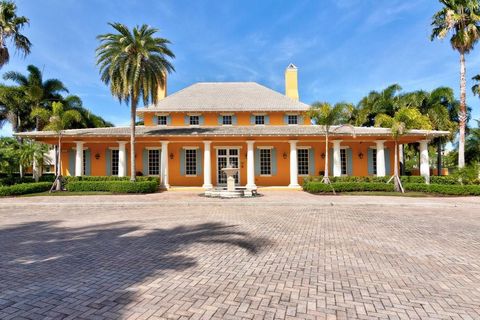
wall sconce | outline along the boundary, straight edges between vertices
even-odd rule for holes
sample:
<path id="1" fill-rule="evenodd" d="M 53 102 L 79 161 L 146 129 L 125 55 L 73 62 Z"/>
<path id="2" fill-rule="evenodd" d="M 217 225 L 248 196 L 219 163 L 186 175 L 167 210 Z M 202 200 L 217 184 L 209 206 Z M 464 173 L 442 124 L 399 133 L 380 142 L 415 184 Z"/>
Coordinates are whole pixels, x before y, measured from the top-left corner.
<path id="1" fill-rule="evenodd" d="M 283 159 L 287 159 L 287 153 L 285 152 L 284 151 L 282 157 L 283 155 Z"/>
<path id="2" fill-rule="evenodd" d="M 325 159 L 325 153 L 322 153 L 321 156 L 322 159 Z"/>
<path id="3" fill-rule="evenodd" d="M 170 160 L 173 160 L 174 159 L 174 155 L 175 154 L 171 153 L 169 155 Z"/>
<path id="4" fill-rule="evenodd" d="M 95 159 L 98 160 L 100 159 L 100 154 L 98 153 L 95 154 Z"/>
<path id="5" fill-rule="evenodd" d="M 245 159 L 247 159 L 248 158 L 248 154 L 246 152 L 245 154 Z"/>
<path id="6" fill-rule="evenodd" d="M 359 159 L 363 159 L 364 155 L 361 151 L 358 155 Z"/>

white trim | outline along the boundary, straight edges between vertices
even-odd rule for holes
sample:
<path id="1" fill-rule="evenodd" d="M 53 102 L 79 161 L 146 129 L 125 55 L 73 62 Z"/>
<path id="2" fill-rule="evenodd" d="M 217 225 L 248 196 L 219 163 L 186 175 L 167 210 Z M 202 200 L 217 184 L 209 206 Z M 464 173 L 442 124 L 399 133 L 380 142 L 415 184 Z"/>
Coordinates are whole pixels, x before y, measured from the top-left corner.
<path id="1" fill-rule="evenodd" d="M 186 116 L 200 116 L 203 114 L 199 112 L 190 112 L 186 114 L 188 115 Z"/>
<path id="2" fill-rule="evenodd" d="M 168 116 L 171 114 L 167 112 L 157 112 L 153 115 L 158 116 Z"/>
<path id="3" fill-rule="evenodd" d="M 274 146 L 257 146 L 257 149 L 274 149 Z"/>
<path id="4" fill-rule="evenodd" d="M 198 146 L 183 146 L 182 149 L 187 150 L 196 150 L 201 148 Z"/>
<path id="5" fill-rule="evenodd" d="M 215 146 L 212 148 L 217 149 L 241 149 L 244 147 L 242 146 Z M 256 140 L 255 142 L 257 142 Z"/>
<path id="6" fill-rule="evenodd" d="M 297 146 L 297 150 L 300 149 L 311 149 L 314 147 L 310 146 Z"/>
<path id="7" fill-rule="evenodd" d="M 160 150 L 163 148 L 159 147 L 144 147 L 145 149 L 150 150 Z"/>
<path id="8" fill-rule="evenodd" d="M 233 116 L 236 114 L 233 112 L 221 112 L 220 115 L 223 116 Z"/>
<path id="9" fill-rule="evenodd" d="M 109 150 L 119 150 L 119 147 L 108 147 Z"/>
<path id="10" fill-rule="evenodd" d="M 252 115 L 257 116 L 266 116 L 269 114 L 266 112 L 252 112 Z"/>

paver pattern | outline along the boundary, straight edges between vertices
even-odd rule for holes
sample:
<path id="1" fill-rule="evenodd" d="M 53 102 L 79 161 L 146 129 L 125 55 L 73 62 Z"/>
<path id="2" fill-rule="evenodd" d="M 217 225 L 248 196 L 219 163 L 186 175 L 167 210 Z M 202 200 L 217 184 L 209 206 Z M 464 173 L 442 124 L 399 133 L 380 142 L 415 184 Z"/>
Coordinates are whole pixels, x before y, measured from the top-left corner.
<path id="1" fill-rule="evenodd" d="M 480 198 L 408 198 L 352 196 L 315 196 L 299 192 L 268 191 L 260 198 L 223 200 L 203 198 L 194 193 L 177 191 L 143 196 L 83 196 L 0 199 L 0 319 L 352 319 L 480 319 Z"/>

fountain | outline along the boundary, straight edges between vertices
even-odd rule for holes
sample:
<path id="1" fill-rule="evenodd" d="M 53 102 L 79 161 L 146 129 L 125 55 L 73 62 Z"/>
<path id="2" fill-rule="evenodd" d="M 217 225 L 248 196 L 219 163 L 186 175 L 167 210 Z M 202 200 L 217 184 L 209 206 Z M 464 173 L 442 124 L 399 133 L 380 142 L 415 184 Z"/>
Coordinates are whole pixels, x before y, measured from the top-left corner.
<path id="1" fill-rule="evenodd" d="M 226 167 L 221 169 L 227 176 L 227 184 L 226 188 L 224 187 L 218 187 L 211 189 L 205 191 L 205 196 L 209 197 L 226 198 L 251 197 L 256 195 L 256 191 L 246 189 L 245 187 L 237 187 L 235 184 L 235 175 L 239 172 L 239 168 L 233 167 L 231 164 Z"/>

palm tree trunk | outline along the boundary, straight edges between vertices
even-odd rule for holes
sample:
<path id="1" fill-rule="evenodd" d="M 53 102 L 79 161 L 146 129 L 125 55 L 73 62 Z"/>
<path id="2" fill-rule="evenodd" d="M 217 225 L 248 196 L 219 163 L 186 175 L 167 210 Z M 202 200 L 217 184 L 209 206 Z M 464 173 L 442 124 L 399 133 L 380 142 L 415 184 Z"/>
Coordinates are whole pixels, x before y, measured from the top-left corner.
<path id="1" fill-rule="evenodd" d="M 59 132 L 58 141 L 58 170 L 56 180 L 56 189 L 57 191 L 61 191 L 62 187 L 61 170 L 61 132 Z"/>
<path id="2" fill-rule="evenodd" d="M 459 122 L 459 139 L 458 162 L 458 167 L 462 169 L 465 165 L 465 135 L 466 117 L 467 119 L 466 110 L 466 76 L 465 57 L 464 52 L 460 52 L 460 99 Z"/>
<path id="3" fill-rule="evenodd" d="M 130 127 L 131 131 L 130 144 L 131 151 L 130 149 L 131 156 L 130 154 L 131 168 L 131 177 L 130 179 L 132 182 L 136 180 L 136 176 L 135 155 L 135 132 L 136 112 L 137 98 L 133 95 L 132 94 L 131 111 L 131 120 Z"/>
<path id="4" fill-rule="evenodd" d="M 438 139 L 437 144 L 437 175 L 440 176 L 442 175 L 442 143 L 441 139 Z"/>
<path id="5" fill-rule="evenodd" d="M 324 177 L 329 177 L 329 159 L 328 146 L 329 142 L 328 131 L 326 134 L 326 138 L 325 155 L 325 164 Z"/>
<path id="6" fill-rule="evenodd" d="M 394 160 L 394 187 L 397 192 L 401 191 L 399 183 L 398 166 L 398 148 L 399 150 L 398 142 L 399 141 L 395 140 Z"/>

